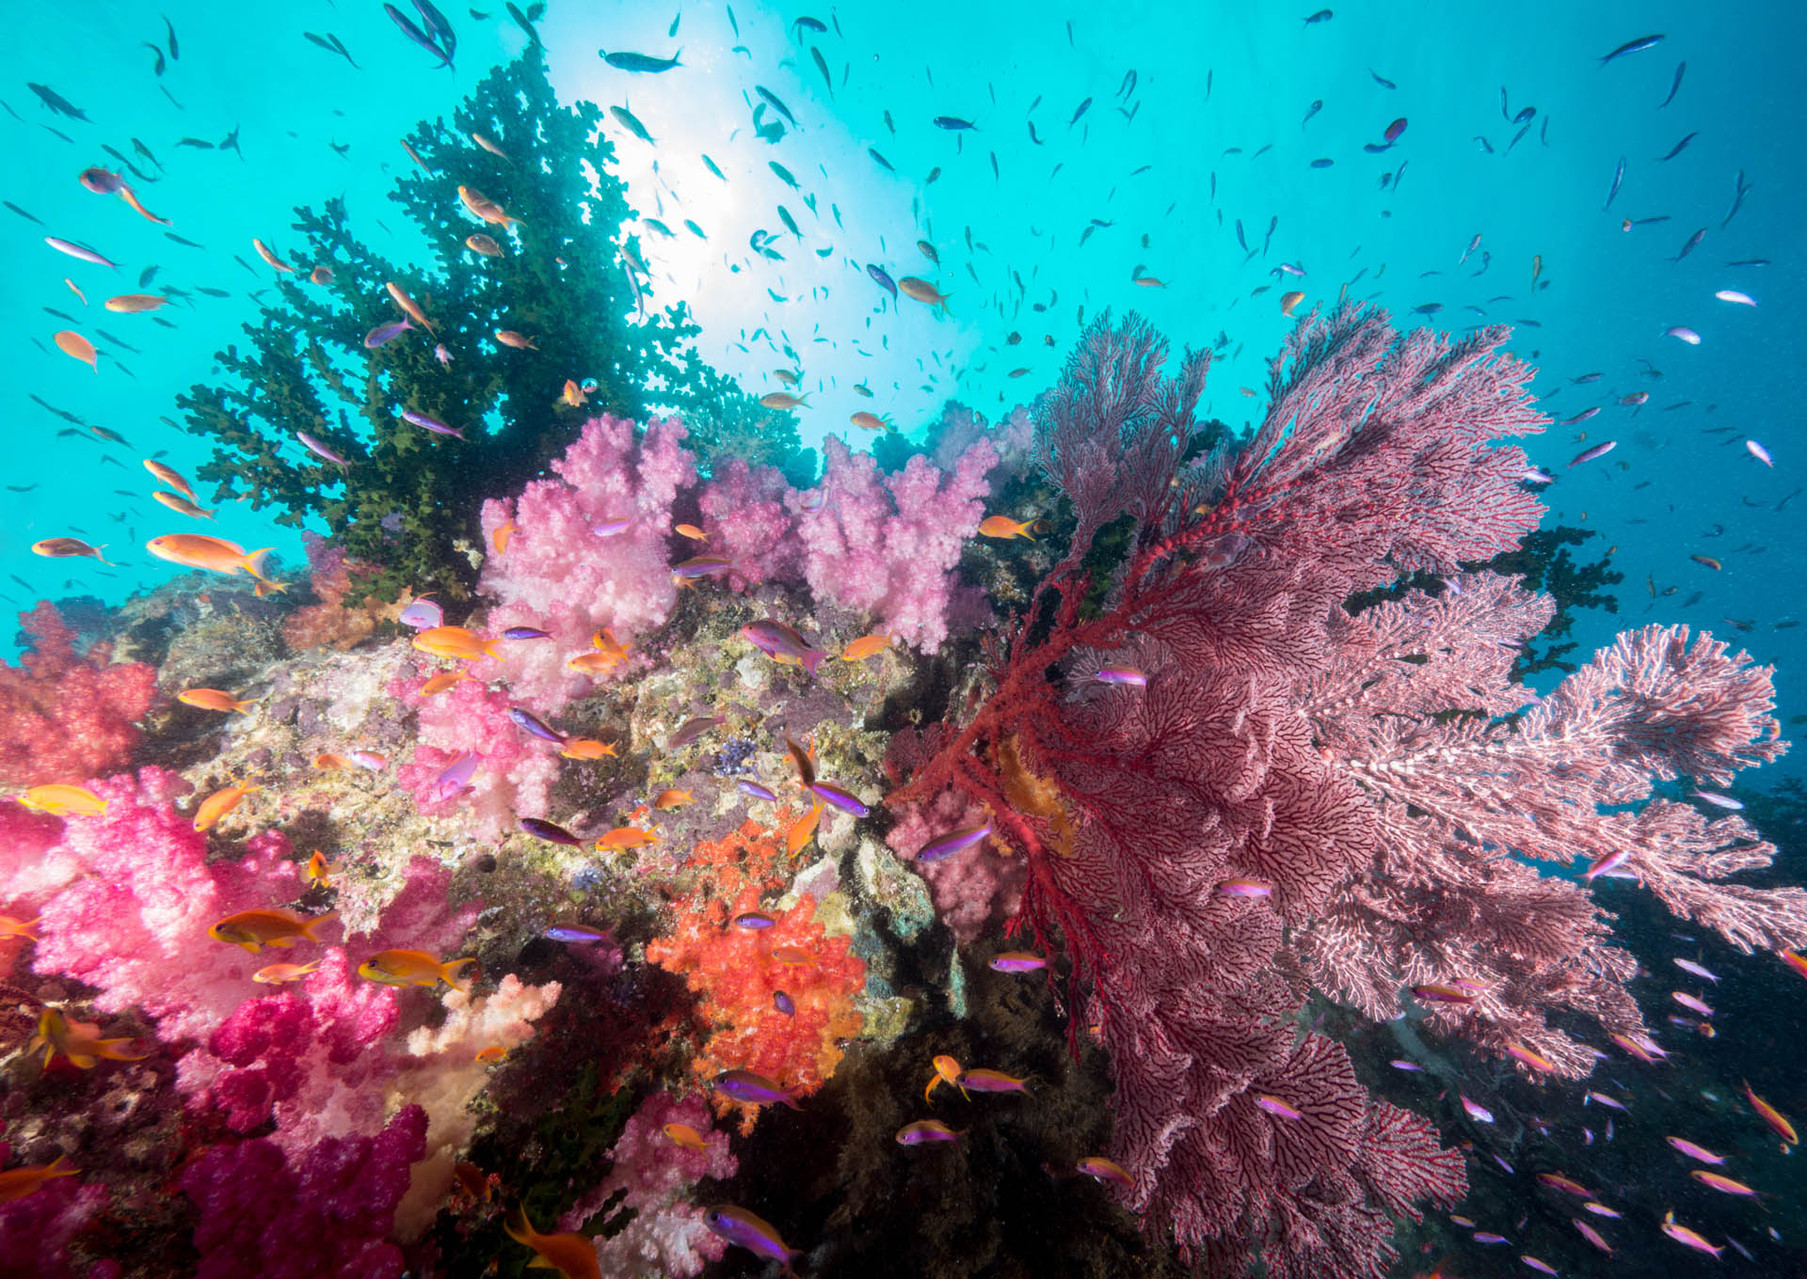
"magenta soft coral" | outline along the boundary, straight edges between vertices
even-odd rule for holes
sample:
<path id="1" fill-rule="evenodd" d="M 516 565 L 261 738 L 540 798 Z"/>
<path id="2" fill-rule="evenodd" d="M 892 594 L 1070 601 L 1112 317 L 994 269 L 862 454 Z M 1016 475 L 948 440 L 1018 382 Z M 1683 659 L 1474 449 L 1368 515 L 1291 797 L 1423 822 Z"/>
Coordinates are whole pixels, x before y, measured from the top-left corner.
<path id="1" fill-rule="evenodd" d="M 436 817 L 460 813 L 472 832 L 490 839 L 513 827 L 518 816 L 544 816 L 560 765 L 552 745 L 532 737 L 510 720 L 508 710 L 518 702 L 513 689 L 492 689 L 477 679 L 461 682 L 449 690 L 421 699 L 422 679 L 396 681 L 389 690 L 406 704 L 418 704 L 417 743 L 413 759 L 398 770 L 399 783 L 414 792 L 421 814 Z M 441 795 L 434 784 L 444 769 L 465 750 L 481 757 L 468 795 Z"/>
<path id="2" fill-rule="evenodd" d="M 94 644 L 84 659 L 75 655 L 74 634 L 47 600 L 19 618 L 23 629 L 34 638 L 34 646 L 17 667 L 0 662 L 0 783 L 27 786 L 53 782 L 74 781 L 118 768 L 128 762 L 142 737 L 135 723 L 144 716 L 156 692 L 156 670 L 145 664 L 110 664 L 110 645 Z"/>
<path id="3" fill-rule="evenodd" d="M 374 1137 L 325 1138 L 291 1165 L 277 1145 L 260 1139 L 209 1149 L 184 1172 L 181 1187 L 201 1212 L 193 1240 L 201 1255 L 197 1279 L 232 1279 L 251 1274 L 263 1279 L 395 1279 L 405 1268 L 401 1251 L 388 1240 L 397 1207 L 408 1188 L 410 1166 L 425 1154 L 427 1115 L 419 1106 L 408 1106 Z"/>

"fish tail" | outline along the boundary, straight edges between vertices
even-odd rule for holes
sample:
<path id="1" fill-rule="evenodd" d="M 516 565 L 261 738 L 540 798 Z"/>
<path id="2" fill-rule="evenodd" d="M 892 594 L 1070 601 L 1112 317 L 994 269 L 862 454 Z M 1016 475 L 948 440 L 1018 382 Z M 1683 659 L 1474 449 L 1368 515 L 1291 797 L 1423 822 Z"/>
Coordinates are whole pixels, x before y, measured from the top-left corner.
<path id="1" fill-rule="evenodd" d="M 942 294 L 938 303 L 937 308 L 942 313 L 951 317 L 951 311 L 948 304 L 951 294 Z"/>
<path id="2" fill-rule="evenodd" d="M 506 1232 L 518 1242 L 526 1246 L 533 1247 L 532 1241 L 537 1233 L 526 1216 L 522 1207 L 517 1204 L 508 1210 L 504 1222 Z"/>
<path id="3" fill-rule="evenodd" d="M 473 957 L 466 957 L 449 961 L 440 967 L 440 974 L 446 983 L 461 993 L 468 994 L 475 975 L 460 977 L 458 971 L 464 964 L 477 965 L 477 960 Z"/>
<path id="4" fill-rule="evenodd" d="M 276 585 L 265 576 L 264 570 L 265 562 L 273 547 L 265 547 L 249 552 L 240 563 L 249 575 L 270 585 Z"/>
<path id="5" fill-rule="evenodd" d="M 479 646 L 481 651 L 487 656 L 496 660 L 502 660 L 500 655 L 494 651 L 493 646 L 500 641 L 492 639 L 481 642 Z"/>
<path id="6" fill-rule="evenodd" d="M 800 663 L 812 677 L 816 675 L 821 662 L 827 654 L 823 651 L 817 650 L 805 650 L 804 654 L 800 659 Z"/>
<path id="7" fill-rule="evenodd" d="M 99 553 L 105 549 L 108 544 L 102 544 L 95 547 L 95 558 L 100 562 L 110 567 L 117 567 L 111 562 L 107 560 Z"/>
<path id="8" fill-rule="evenodd" d="M 309 941 L 318 943 L 322 940 L 316 935 L 315 929 L 339 918 L 337 911 L 327 912 L 311 919 L 302 927 L 302 936 Z"/>

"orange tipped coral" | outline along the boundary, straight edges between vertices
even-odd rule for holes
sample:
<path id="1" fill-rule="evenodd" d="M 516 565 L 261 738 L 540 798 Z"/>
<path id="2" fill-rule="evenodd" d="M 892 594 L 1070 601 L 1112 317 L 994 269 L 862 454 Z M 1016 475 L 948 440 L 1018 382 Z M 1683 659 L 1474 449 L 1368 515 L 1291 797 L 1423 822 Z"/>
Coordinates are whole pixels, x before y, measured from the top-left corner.
<path id="1" fill-rule="evenodd" d="M 704 1081 L 726 1070 L 746 1069 L 778 1081 L 799 1098 L 818 1091 L 843 1057 L 841 1041 L 858 1034 L 863 1021 L 852 1001 L 865 982 L 865 963 L 850 953 L 850 938 L 829 935 L 814 919 L 816 900 L 806 893 L 787 912 L 764 911 L 776 921 L 769 927 L 750 931 L 731 924 L 736 915 L 761 908 L 761 896 L 783 881 L 772 870 L 782 852 L 779 835 L 750 821 L 724 839 L 700 844 L 692 865 L 705 869 L 705 883 L 677 902 L 679 922 L 674 933 L 647 943 L 647 960 L 685 977 L 712 1032 L 692 1068 Z M 742 1132 L 751 1132 L 758 1109 L 717 1096 L 714 1103 L 724 1116 L 737 1106 L 743 1110 Z"/>

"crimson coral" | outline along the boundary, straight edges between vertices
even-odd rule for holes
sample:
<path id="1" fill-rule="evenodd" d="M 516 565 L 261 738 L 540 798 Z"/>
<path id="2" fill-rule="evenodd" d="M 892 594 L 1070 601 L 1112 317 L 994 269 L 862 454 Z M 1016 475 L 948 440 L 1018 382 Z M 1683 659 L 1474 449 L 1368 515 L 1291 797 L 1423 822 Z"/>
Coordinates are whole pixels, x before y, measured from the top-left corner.
<path id="1" fill-rule="evenodd" d="M 1623 964 L 1587 891 L 1541 878 L 1510 855 L 1567 859 L 1619 852 L 1672 910 L 1717 928 L 1739 947 L 1794 944 L 1807 935 L 1807 896 L 1711 883 L 1774 856 L 1745 823 L 1655 799 L 1638 811 L 1599 812 L 1648 800 L 1653 777 L 1717 783 L 1778 753 L 1768 673 L 1709 639 L 1658 628 L 1623 638 L 1519 724 L 1506 716 L 1533 698 L 1508 680 L 1512 648 L 1544 625 L 1548 608 L 1492 574 L 1463 575 L 1447 598 L 1418 594 L 1355 618 L 1344 602 L 1417 569 L 1448 575 L 1514 546 L 1541 516 L 1521 449 L 1493 441 L 1541 429 L 1523 364 L 1500 352 L 1504 327 L 1453 342 L 1424 330 L 1399 337 L 1379 312 L 1351 306 L 1300 323 L 1271 369 L 1268 415 L 1253 437 L 1204 450 L 1194 417 L 1209 357 L 1189 354 L 1173 381 L 1160 376 L 1167 345 L 1140 319 L 1096 323 L 1036 415 L 1035 453 L 1078 521 L 1070 547 L 1042 584 L 1007 652 L 993 653 L 991 694 L 944 725 L 896 739 L 897 806 L 981 806 L 1028 869 L 1022 918 L 1044 944 L 1056 930 L 1073 955 L 1085 1016 L 1110 1052 L 1116 1081 L 1114 1156 L 1133 1176 L 1128 1205 L 1220 1273 L 1240 1272 L 1258 1252 L 1274 1279 L 1379 1276 L 1391 1259 L 1391 1218 L 1460 1196 L 1464 1169 L 1425 1120 L 1367 1096 L 1340 1045 L 1294 1026 L 1312 985 L 1385 1017 L 1401 983 L 1478 978 L 1488 1010 L 1466 1028 L 1501 1025 L 1573 1074 L 1592 1062 L 1543 1022 L 1546 1005 L 1585 1011 L 1615 1029 L 1636 1023 Z M 1130 545 L 1101 593 L 1092 581 L 1096 535 L 1128 516 Z M 1139 668 L 1145 688 L 1098 682 L 1100 666 Z M 1265 882 L 1266 898 L 1220 893 L 1231 877 Z M 1300 1114 L 1280 1119 L 1254 1103 L 1264 1092 Z"/>
<path id="2" fill-rule="evenodd" d="M 107 773 L 128 764 L 142 737 L 135 723 L 145 715 L 156 693 L 156 671 L 146 664 L 111 664 L 111 645 L 95 643 L 83 659 L 74 652 L 74 632 L 51 603 L 45 600 L 19 618 L 22 626 L 35 643 L 17 667 L 0 662 L 0 784 L 27 786 L 56 782 L 73 782 Z"/>
<path id="3" fill-rule="evenodd" d="M 747 1069 L 775 1080 L 800 1097 L 815 1092 L 831 1076 L 842 1057 L 841 1041 L 859 1034 L 863 1019 L 851 1002 L 865 982 L 865 963 L 850 953 L 850 939 L 831 935 L 814 918 L 816 903 L 807 893 L 783 913 L 767 910 L 777 922 L 762 930 L 741 929 L 729 922 L 738 914 L 760 908 L 762 886 L 773 885 L 772 863 L 783 854 L 782 835 L 749 821 L 725 838 L 700 844 L 696 862 L 705 868 L 705 887 L 677 900 L 678 925 L 674 933 L 647 943 L 647 960 L 684 977 L 701 999 L 701 1012 L 712 1030 L 692 1069 L 701 1081 L 729 1069 Z M 758 1109 L 745 1106 L 741 1130 L 751 1131 Z M 787 1016 L 774 1002 L 781 991 L 795 1010 Z M 739 1104 L 717 1096 L 718 1111 L 728 1113 Z M 773 958 L 777 951 L 792 963 Z"/>

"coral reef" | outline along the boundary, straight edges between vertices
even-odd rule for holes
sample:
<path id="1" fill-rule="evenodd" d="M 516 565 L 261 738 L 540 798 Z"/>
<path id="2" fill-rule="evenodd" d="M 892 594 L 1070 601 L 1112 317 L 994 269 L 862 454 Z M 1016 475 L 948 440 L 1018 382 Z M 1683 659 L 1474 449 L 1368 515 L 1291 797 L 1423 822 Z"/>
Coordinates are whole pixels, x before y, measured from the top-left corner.
<path id="1" fill-rule="evenodd" d="M 141 737 L 136 723 L 142 720 L 156 692 L 156 670 L 142 663 L 112 664 L 108 644 L 95 644 L 83 658 L 74 651 L 74 632 L 48 600 L 20 616 L 21 626 L 33 643 L 17 667 L 0 662 L 0 783 L 24 786 L 69 781 L 110 771 L 128 762 Z"/>

